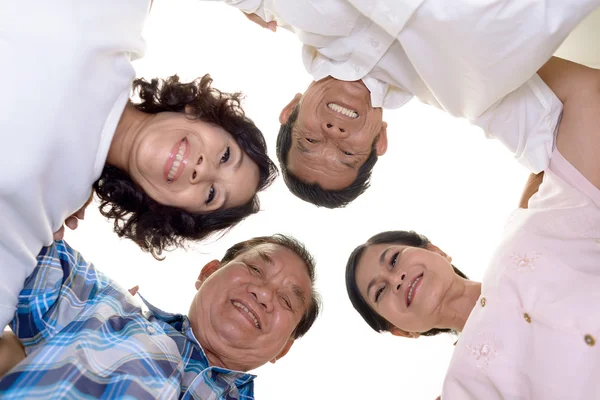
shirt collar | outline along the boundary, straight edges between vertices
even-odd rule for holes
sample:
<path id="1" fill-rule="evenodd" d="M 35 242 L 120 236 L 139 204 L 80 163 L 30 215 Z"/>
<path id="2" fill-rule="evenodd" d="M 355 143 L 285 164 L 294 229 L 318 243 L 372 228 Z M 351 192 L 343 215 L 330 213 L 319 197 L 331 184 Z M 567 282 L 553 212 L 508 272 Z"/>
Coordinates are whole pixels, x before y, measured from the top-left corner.
<path id="1" fill-rule="evenodd" d="M 140 298 L 154 317 L 168 324 L 181 333 L 186 339 L 195 344 L 199 354 L 203 359 L 208 366 L 209 362 L 203 349 L 193 332 L 188 317 L 184 315 L 171 313 L 164 311 L 153 305 L 144 298 L 141 294 L 137 293 Z M 246 372 L 232 370 L 215 366 L 210 366 L 209 368 L 219 373 L 229 377 L 233 384 L 239 387 L 253 380 L 257 376 Z M 178 347 L 182 350 L 180 343 L 176 342 Z"/>

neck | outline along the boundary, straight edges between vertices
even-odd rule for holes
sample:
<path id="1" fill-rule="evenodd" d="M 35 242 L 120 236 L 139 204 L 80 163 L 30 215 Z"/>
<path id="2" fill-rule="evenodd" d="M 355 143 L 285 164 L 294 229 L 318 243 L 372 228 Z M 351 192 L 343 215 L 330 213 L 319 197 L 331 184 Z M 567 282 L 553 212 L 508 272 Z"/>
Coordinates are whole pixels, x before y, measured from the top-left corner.
<path id="1" fill-rule="evenodd" d="M 204 352 L 210 364 L 208 365 L 236 371 L 241 371 L 245 372 L 251 369 L 241 363 L 240 360 L 234 360 L 227 356 L 224 351 L 218 351 L 220 345 L 218 335 L 214 343 L 211 339 L 211 335 L 208 335 L 206 327 L 210 327 L 210 324 L 205 324 L 205 329 L 202 329 L 199 320 L 201 313 L 197 311 L 196 299 L 191 304 L 188 314 L 192 331 L 196 340 Z"/>
<path id="2" fill-rule="evenodd" d="M 209 365 L 231 370 L 234 371 L 239 371 L 246 372 L 253 368 L 248 368 L 248 366 L 244 365 L 238 361 L 233 360 L 226 356 L 216 351 L 214 351 L 210 344 L 206 342 L 206 337 L 201 338 L 204 339 L 201 343 L 200 338 L 196 337 L 201 346 L 209 362 Z"/>
<path id="3" fill-rule="evenodd" d="M 440 314 L 444 316 L 437 327 L 440 328 L 448 328 L 460 332 L 462 331 L 471 312 L 475 306 L 478 299 L 481 293 L 481 283 L 461 278 L 457 276 L 458 280 L 449 291 L 446 309 Z"/>
<path id="4" fill-rule="evenodd" d="M 129 162 L 134 143 L 138 137 L 143 126 L 153 115 L 138 111 L 129 101 L 122 114 L 114 134 L 108 154 L 106 163 L 110 165 L 118 168 L 128 173 L 129 169 Z"/>

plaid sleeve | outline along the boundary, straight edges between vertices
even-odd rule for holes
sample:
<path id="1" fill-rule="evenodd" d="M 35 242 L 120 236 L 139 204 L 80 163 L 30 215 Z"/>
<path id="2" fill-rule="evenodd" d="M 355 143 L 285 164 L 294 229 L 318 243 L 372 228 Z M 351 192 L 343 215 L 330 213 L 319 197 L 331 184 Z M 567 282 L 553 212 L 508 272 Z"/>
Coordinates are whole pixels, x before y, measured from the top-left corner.
<path id="1" fill-rule="evenodd" d="M 56 241 L 51 245 L 42 249 L 37 258 L 37 266 L 25 282 L 24 287 L 20 294 L 15 317 L 11 323 L 11 327 L 27 349 L 50 339 L 65 326 L 69 324 L 84 309 L 86 302 L 95 296 L 99 289 L 108 284 L 108 279 L 95 270 L 93 266 L 85 261 L 80 254 L 63 241 Z"/>

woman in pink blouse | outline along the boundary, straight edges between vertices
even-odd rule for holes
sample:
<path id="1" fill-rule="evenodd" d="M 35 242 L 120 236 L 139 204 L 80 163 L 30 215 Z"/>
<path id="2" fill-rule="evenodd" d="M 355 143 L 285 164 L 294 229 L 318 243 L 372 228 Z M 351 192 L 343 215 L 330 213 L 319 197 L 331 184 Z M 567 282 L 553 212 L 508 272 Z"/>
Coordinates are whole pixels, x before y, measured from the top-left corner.
<path id="1" fill-rule="evenodd" d="M 486 399 L 600 399 L 600 250 L 600 71 L 558 59 L 551 59 L 538 73 L 564 104 L 563 116 L 558 130 L 551 162 L 544 172 L 543 180 L 524 208 L 517 209 L 508 220 L 503 238 L 491 260 L 482 283 L 471 281 L 452 265 L 448 255 L 415 232 L 386 232 L 376 235 L 354 250 L 347 263 L 346 283 L 349 296 L 355 308 L 373 329 L 412 338 L 448 331 L 461 332 L 444 382 L 442 400 Z M 529 182 L 525 198 L 536 190 L 536 179 Z"/>

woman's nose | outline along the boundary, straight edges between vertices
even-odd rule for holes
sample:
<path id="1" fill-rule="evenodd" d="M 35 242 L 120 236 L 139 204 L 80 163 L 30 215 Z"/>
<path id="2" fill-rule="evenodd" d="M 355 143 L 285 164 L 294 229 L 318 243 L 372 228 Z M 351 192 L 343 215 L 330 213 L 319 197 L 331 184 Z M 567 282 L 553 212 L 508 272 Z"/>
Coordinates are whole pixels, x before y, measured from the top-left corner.
<path id="1" fill-rule="evenodd" d="M 402 273 L 399 278 L 400 278 L 399 282 L 397 283 L 396 290 L 400 290 L 402 284 L 404 279 L 405 279 L 406 274 L 404 273 Z"/>
<path id="2" fill-rule="evenodd" d="M 213 174 L 214 170 L 214 166 L 212 166 L 210 162 L 202 155 L 197 159 L 197 162 L 193 166 L 193 170 L 191 176 L 191 183 L 197 183 L 211 179 L 211 175 Z"/>

